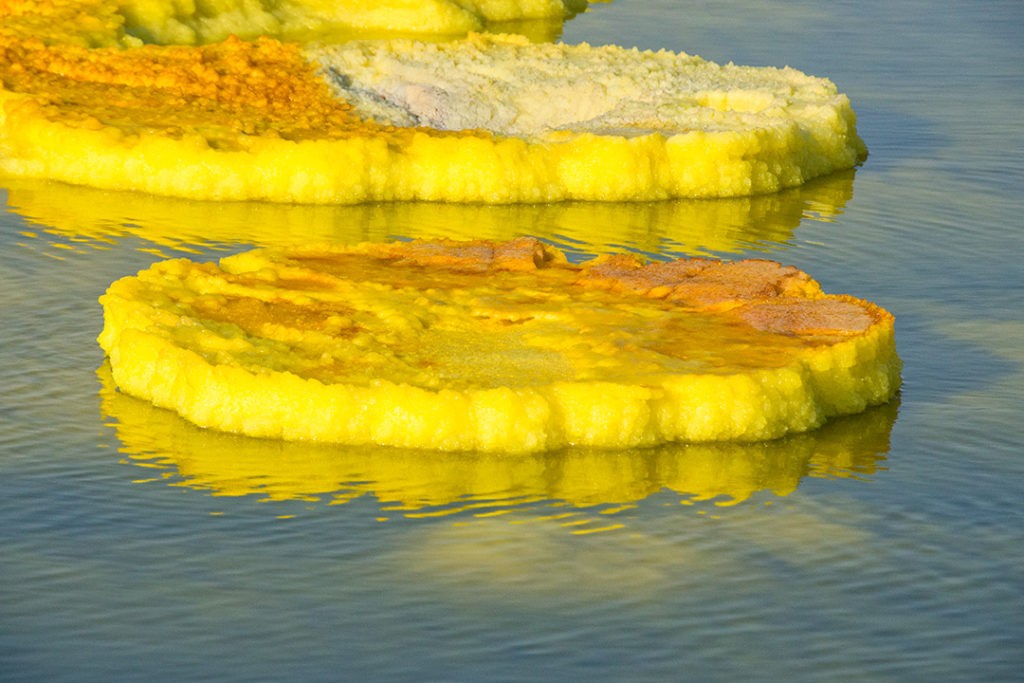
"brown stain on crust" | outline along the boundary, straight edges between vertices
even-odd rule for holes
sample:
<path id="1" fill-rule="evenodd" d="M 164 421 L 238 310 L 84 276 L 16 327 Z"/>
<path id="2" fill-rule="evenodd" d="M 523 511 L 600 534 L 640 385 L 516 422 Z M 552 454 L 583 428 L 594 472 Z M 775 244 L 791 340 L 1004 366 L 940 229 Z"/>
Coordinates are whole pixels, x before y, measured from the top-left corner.
<path id="1" fill-rule="evenodd" d="M 577 284 L 585 288 L 604 289 L 641 295 L 646 297 L 663 299 L 694 308 L 727 308 L 747 300 L 785 296 L 815 297 L 822 296 L 820 288 L 809 275 L 792 266 L 785 266 L 773 261 L 758 259 L 727 262 L 696 258 L 646 263 L 631 255 L 618 255 L 600 259 L 582 272 Z"/>

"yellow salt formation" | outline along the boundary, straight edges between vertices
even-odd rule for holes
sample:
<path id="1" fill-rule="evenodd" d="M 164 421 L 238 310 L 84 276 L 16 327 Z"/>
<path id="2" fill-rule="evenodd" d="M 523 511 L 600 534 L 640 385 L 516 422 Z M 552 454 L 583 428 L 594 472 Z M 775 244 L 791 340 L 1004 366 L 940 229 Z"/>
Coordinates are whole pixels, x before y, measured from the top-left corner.
<path id="1" fill-rule="evenodd" d="M 0 0 L 0 34 L 34 37 L 52 43 L 96 46 L 155 44 L 196 45 L 221 41 L 232 36 L 250 39 L 263 35 L 291 39 L 312 36 L 344 37 L 353 35 L 428 34 L 455 36 L 496 27 L 514 27 L 531 22 L 554 27 L 587 7 L 587 0 L 205 0 L 201 2 L 154 0 Z"/>
<path id="2" fill-rule="evenodd" d="M 432 453 L 426 458 L 421 450 L 273 441 L 196 428 L 176 415 L 116 391 L 107 363 L 98 368 L 102 411 L 115 430 L 126 461 L 138 465 L 136 481 L 161 481 L 227 496 L 257 495 L 266 500 L 302 500 L 341 504 L 366 495 L 408 515 L 453 513 L 481 507 L 506 508 L 556 501 L 576 506 L 627 505 L 668 489 L 687 499 L 714 500 L 719 505 L 737 504 L 764 490 L 783 497 L 797 489 L 803 477 L 873 477 L 889 449 L 889 435 L 898 410 L 897 401 L 828 423 L 819 430 L 765 442 L 743 443 L 670 444 L 658 447 L 617 450 L 569 449 L 553 453 L 532 453 L 509 457 L 503 453 Z"/>
<path id="3" fill-rule="evenodd" d="M 161 25 L 158 9 L 177 5 L 137 3 L 131 22 L 102 0 L 77 6 L 67 2 L 0 5 L 0 174 L 26 178 L 45 178 L 108 189 L 135 190 L 194 199 L 347 204 L 381 200 L 505 203 L 580 200 L 622 201 L 743 196 L 774 192 L 856 164 L 866 155 L 849 102 L 831 82 L 788 69 L 721 66 L 689 55 L 605 47 L 530 44 L 524 37 L 475 35 L 442 44 L 394 39 L 302 48 L 264 36 L 248 42 L 234 37 L 199 47 L 141 45 L 136 24 Z M 266 28 L 249 13 L 217 10 L 212 16 L 251 20 L 257 33 Z M 190 42 L 191 38 L 153 35 L 146 40 Z M 524 1 L 508 5 L 525 11 L 534 5 Z M 498 14 L 502 3 L 480 2 Z"/>
<path id="4" fill-rule="evenodd" d="M 140 189 L 159 194 L 227 199 L 247 197 L 330 201 L 331 179 L 339 175 L 338 162 L 351 155 L 358 164 L 410 137 L 412 133 L 361 122 L 348 105 L 332 97 L 294 46 L 269 39 L 246 42 L 235 39 L 199 48 L 147 46 L 129 50 L 46 45 L 37 41 L 0 38 L 0 62 L 4 89 L 0 91 L 0 169 L 15 175 L 42 177 L 112 189 Z M 357 183 L 358 172 L 345 180 Z"/>
<path id="5" fill-rule="evenodd" d="M 356 111 L 379 122 L 447 131 L 486 130 L 494 139 L 452 140 L 419 139 L 409 155 L 415 163 L 402 177 L 414 180 L 416 198 L 455 201 L 637 200 L 745 196 L 773 192 L 855 165 L 867 155 L 848 98 L 826 79 L 812 77 L 795 70 L 720 65 L 683 53 L 641 51 L 613 46 L 535 45 L 518 36 L 473 35 L 459 42 L 431 43 L 404 40 L 355 42 L 307 49 L 338 97 L 352 104 Z"/>
<path id="6" fill-rule="evenodd" d="M 288 38 L 299 36 L 327 34 L 333 36 L 355 33 L 404 33 L 453 35 L 482 30 L 504 22 L 549 21 L 560 26 L 561 22 L 586 8 L 587 0 L 205 0 L 201 3 L 154 0 L 122 0 L 119 6 L 129 32 L 149 43 L 172 44 L 200 44 L 222 40 L 232 35 L 249 38 L 265 34 Z"/>
<path id="7" fill-rule="evenodd" d="M 826 295 L 806 273 L 768 261 L 721 262 L 696 258 L 645 264 L 630 255 L 605 256 L 580 265 L 569 264 L 562 253 L 534 239 L 522 238 L 508 242 L 424 242 L 257 250 L 225 258 L 219 265 L 172 259 L 114 283 L 102 298 L 106 322 L 99 339 L 120 390 L 174 411 L 200 426 L 261 437 L 458 451 L 533 452 L 579 446 L 621 448 L 671 442 L 756 441 L 814 429 L 833 416 L 856 413 L 892 398 L 900 382 L 892 316 L 875 305 L 843 295 Z"/>

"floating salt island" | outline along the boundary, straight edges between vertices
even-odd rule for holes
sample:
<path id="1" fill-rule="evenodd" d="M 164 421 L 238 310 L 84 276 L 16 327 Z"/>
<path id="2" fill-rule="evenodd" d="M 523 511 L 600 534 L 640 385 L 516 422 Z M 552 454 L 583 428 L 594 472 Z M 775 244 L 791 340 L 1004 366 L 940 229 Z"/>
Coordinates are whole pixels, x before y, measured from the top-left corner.
<path id="1" fill-rule="evenodd" d="M 165 4 L 127 3 L 125 11 L 98 0 L 69 11 L 72 3 L 9 4 L 0 13 L 0 163 L 0 174 L 198 199 L 335 204 L 399 200 L 497 203 L 731 197 L 775 192 L 860 163 L 866 154 L 849 100 L 830 81 L 787 68 L 724 66 L 688 54 L 602 46 L 532 43 L 520 35 L 474 33 L 446 42 L 392 38 L 325 44 L 286 42 L 259 33 L 286 34 L 280 22 L 307 25 L 327 18 L 277 9 L 278 24 L 242 13 L 179 17 Z M 581 3 L 537 2 L 548 15 L 569 15 Z M 253 37 L 198 44 L 228 31 Z M 459 2 L 452 6 L 500 8 L 507 3 Z M 36 19 L 47 7 L 54 19 L 43 27 Z M 196 45 L 142 44 L 149 41 L 192 42 Z M 397 17 L 399 2 L 378 14 Z M 42 37 L 24 33 L 37 24 Z"/>
<path id="2" fill-rule="evenodd" d="M 529 237 L 505 242 L 410 242 L 254 250 L 222 259 L 219 264 L 168 260 L 114 283 L 102 298 L 106 324 L 99 338 L 120 391 L 174 411 L 199 426 L 260 437 L 351 444 L 372 444 L 451 451 L 534 452 L 577 446 L 621 448 L 671 442 L 758 441 L 811 430 L 835 416 L 857 413 L 893 398 L 901 382 L 892 315 L 873 304 L 845 295 L 825 294 L 805 272 L 770 261 L 686 259 L 646 263 L 631 255 L 612 255 L 573 265 L 557 249 Z"/>

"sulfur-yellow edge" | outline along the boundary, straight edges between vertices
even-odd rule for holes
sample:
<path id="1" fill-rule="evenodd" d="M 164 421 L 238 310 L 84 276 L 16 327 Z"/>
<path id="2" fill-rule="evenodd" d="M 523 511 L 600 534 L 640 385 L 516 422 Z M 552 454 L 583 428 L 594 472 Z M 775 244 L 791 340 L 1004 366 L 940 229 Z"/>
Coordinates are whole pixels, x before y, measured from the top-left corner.
<path id="1" fill-rule="evenodd" d="M 371 444 L 452 451 L 535 452 L 573 445 L 618 448 L 678 441 L 757 441 L 813 429 L 835 416 L 860 412 L 893 397 L 900 383 L 892 316 L 875 305 L 845 296 L 822 294 L 811 280 L 780 280 L 752 300 L 722 299 L 706 307 L 659 289 L 640 293 L 579 285 L 606 261 L 570 266 L 545 246 L 553 264 L 509 274 L 508 288 L 499 284 L 507 270 L 492 263 L 481 272 L 463 273 L 461 265 L 406 263 L 395 252 L 372 246 L 318 248 L 315 260 L 328 264 L 328 274 L 299 270 L 286 251 L 261 250 L 223 260 L 220 268 L 175 259 L 114 283 L 102 298 L 106 322 L 99 341 L 110 360 L 114 381 L 122 391 L 174 411 L 199 426 L 260 437 L 353 444 Z M 772 304 L 782 317 L 809 302 L 866 316 L 863 329 L 781 333 L 744 325 L 734 313 Z M 724 329 L 732 336 L 710 361 L 684 360 L 687 343 L 704 353 Z M 599 335 L 587 338 L 588 328 L 600 332 L 606 314 L 627 327 L 605 350 Z M 385 358 L 378 373 L 361 374 L 358 365 L 390 348 L 405 349 L 409 357 Z M 495 369 L 472 367 L 477 350 L 459 340 L 480 335 Z M 506 296 L 513 296 L 517 319 L 498 319 Z M 697 316 L 697 324 L 673 328 L 682 319 Z M 701 338 L 701 328 L 726 321 Z M 420 350 L 427 370 L 417 371 Z"/>
<path id="2" fill-rule="evenodd" d="M 462 135 L 410 130 L 396 146 L 393 135 L 366 133 L 340 139 L 289 140 L 271 136 L 231 136 L 232 150 L 196 133 L 177 138 L 143 130 L 127 134 L 111 125 L 88 129 L 39 115 L 37 103 L 25 96 L 0 90 L 0 172 L 16 177 L 45 178 L 106 189 L 129 190 L 200 200 L 255 200 L 316 204 L 353 204 L 370 201 L 427 201 L 500 203 L 527 203 L 575 200 L 630 201 L 747 196 L 779 191 L 856 164 L 860 153 L 841 144 L 825 150 L 791 124 L 742 132 L 694 131 L 668 136 L 656 132 L 631 138 L 579 133 L 539 142 L 484 134 Z M 838 140 L 849 134 L 853 110 L 835 111 L 828 129 Z"/>

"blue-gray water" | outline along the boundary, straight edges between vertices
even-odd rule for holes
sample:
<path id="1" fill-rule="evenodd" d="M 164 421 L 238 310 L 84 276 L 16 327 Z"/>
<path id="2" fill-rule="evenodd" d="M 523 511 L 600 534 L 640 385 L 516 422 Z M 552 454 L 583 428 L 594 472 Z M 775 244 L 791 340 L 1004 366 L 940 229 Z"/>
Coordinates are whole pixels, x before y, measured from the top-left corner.
<path id="1" fill-rule="evenodd" d="M 1020 680 L 1024 664 L 1024 363 L 1024 4 L 1017 2 L 698 3 L 618 0 L 569 21 L 562 39 L 687 51 L 716 61 L 793 67 L 833 79 L 851 98 L 871 157 L 856 171 L 768 199 L 640 205 L 525 207 L 368 206 L 337 209 L 191 203 L 0 180 L 0 312 L 0 680 L 235 679 L 344 680 Z M 895 313 L 905 382 L 899 402 L 807 436 L 763 445 L 605 454 L 571 452 L 513 462 L 501 459 L 283 445 L 202 432 L 173 417 L 110 391 L 95 338 L 102 324 L 97 298 L 111 281 L 166 255 L 212 258 L 253 245 L 312 238 L 344 240 L 478 235 L 534 234 L 584 254 L 626 248 L 663 256 L 698 253 L 772 258 L 807 270 L 829 290 L 873 300 Z"/>

